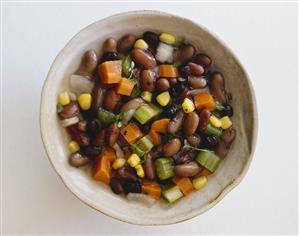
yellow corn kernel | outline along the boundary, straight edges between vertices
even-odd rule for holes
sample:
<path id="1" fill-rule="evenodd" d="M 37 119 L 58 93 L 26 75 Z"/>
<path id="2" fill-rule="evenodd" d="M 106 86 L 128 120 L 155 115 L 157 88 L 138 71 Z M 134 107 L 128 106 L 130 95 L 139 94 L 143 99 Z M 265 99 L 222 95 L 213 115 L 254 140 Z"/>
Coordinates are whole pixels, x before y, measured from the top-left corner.
<path id="1" fill-rule="evenodd" d="M 213 126 L 217 128 L 220 128 L 222 124 L 222 122 L 217 117 L 212 115 L 209 120 L 212 125 Z"/>
<path id="2" fill-rule="evenodd" d="M 140 96 L 141 96 L 142 99 L 148 102 L 151 102 L 152 98 L 152 93 L 147 91 L 143 91 Z"/>
<path id="3" fill-rule="evenodd" d="M 145 176 L 143 168 L 141 164 L 137 164 L 139 165 L 135 166 L 136 171 L 138 176 L 142 178 Z"/>
<path id="4" fill-rule="evenodd" d="M 73 140 L 69 142 L 68 147 L 71 153 L 74 153 L 80 150 L 80 147 L 76 141 Z"/>
<path id="5" fill-rule="evenodd" d="M 221 123 L 221 128 L 223 129 L 227 129 L 232 126 L 232 122 L 228 116 L 225 116 L 220 119 Z"/>
<path id="6" fill-rule="evenodd" d="M 134 153 L 135 154 L 130 155 L 130 156 L 127 161 L 131 167 L 135 167 L 139 164 L 140 164 L 141 161 L 138 155 Z"/>
<path id="7" fill-rule="evenodd" d="M 167 92 L 164 92 L 160 94 L 156 97 L 157 102 L 162 106 L 166 106 L 170 101 L 170 96 L 169 92 L 165 91 Z"/>
<path id="8" fill-rule="evenodd" d="M 170 45 L 172 45 L 176 43 L 176 37 L 174 35 L 167 33 L 161 33 L 159 37 L 159 39 L 160 41 Z"/>
<path id="9" fill-rule="evenodd" d="M 86 110 L 90 109 L 92 100 L 91 94 L 87 93 L 83 93 L 79 95 L 78 100 L 79 104 L 81 108 L 81 109 Z"/>
<path id="10" fill-rule="evenodd" d="M 117 158 L 113 163 L 112 165 L 113 169 L 118 169 L 122 168 L 125 164 L 126 163 L 126 159 L 122 158 Z"/>
<path id="11" fill-rule="evenodd" d="M 135 42 L 134 47 L 134 48 L 147 49 L 148 49 L 149 46 L 148 45 L 143 39 L 139 39 Z"/>
<path id="12" fill-rule="evenodd" d="M 194 188 L 198 190 L 199 189 L 203 188 L 206 184 L 207 182 L 207 178 L 204 176 L 200 177 L 195 179 L 193 179 L 192 183 Z"/>
<path id="13" fill-rule="evenodd" d="M 185 98 L 182 104 L 182 107 L 185 113 L 189 113 L 193 112 L 195 108 L 194 104 L 192 100 L 188 98 Z"/>
<path id="14" fill-rule="evenodd" d="M 65 92 L 60 93 L 58 97 L 58 103 L 62 105 L 62 106 L 66 105 L 70 103 L 70 99 L 69 95 L 67 91 L 63 91 Z"/>

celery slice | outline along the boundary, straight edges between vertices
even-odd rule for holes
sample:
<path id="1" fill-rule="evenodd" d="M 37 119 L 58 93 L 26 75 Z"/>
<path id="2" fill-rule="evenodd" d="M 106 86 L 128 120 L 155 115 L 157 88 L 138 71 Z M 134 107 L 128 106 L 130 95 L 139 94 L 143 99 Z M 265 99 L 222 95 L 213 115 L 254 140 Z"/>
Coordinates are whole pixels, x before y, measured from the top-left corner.
<path id="1" fill-rule="evenodd" d="M 220 162 L 220 158 L 213 152 L 203 151 L 199 151 L 198 156 L 197 154 L 196 160 L 199 164 L 203 166 L 210 171 L 213 172 L 218 168 Z"/>
<path id="2" fill-rule="evenodd" d="M 151 150 L 154 146 L 154 145 L 147 136 L 145 136 L 139 140 L 135 143 L 131 145 L 132 148 L 134 153 L 135 153 L 140 157 L 141 157 Z"/>
<path id="3" fill-rule="evenodd" d="M 205 129 L 205 134 L 207 135 L 211 135 L 220 136 L 222 134 L 222 130 L 218 128 L 213 127 L 210 123 L 207 125 L 206 131 Z"/>
<path id="4" fill-rule="evenodd" d="M 97 116 L 100 121 L 105 124 L 111 124 L 117 121 L 117 116 L 114 114 L 102 108 L 100 108 L 98 112 L 98 116 Z"/>
<path id="5" fill-rule="evenodd" d="M 140 124 L 144 124 L 154 117 L 162 112 L 162 110 L 156 106 L 152 104 L 146 104 L 148 105 L 143 105 L 136 109 L 134 116 L 134 117 Z"/>
<path id="6" fill-rule="evenodd" d="M 172 187 L 166 190 L 162 191 L 162 194 L 165 199 L 170 203 L 172 203 L 176 201 L 182 197 L 183 197 L 183 193 L 180 190 L 178 186 L 173 186 L 175 187 Z"/>
<path id="7" fill-rule="evenodd" d="M 157 175 L 160 180 L 165 180 L 170 178 L 174 176 L 174 172 L 173 159 L 171 158 L 161 157 L 163 158 L 158 158 L 155 162 L 155 168 Z"/>

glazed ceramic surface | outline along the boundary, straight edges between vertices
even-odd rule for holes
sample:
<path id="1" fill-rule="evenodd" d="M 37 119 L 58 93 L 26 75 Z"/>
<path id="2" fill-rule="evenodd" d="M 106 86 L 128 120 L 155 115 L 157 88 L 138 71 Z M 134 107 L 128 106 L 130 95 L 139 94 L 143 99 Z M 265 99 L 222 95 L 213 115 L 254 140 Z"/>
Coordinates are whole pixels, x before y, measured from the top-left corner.
<path id="1" fill-rule="evenodd" d="M 136 11 L 116 15 L 97 22 L 87 27 L 77 34 L 63 49 L 56 58 L 50 70 L 42 91 L 40 116 L 41 134 L 46 151 L 51 162 L 64 183 L 78 198 L 90 206 L 109 216 L 129 223 L 147 225 L 171 224 L 189 219 L 202 213 L 216 204 L 232 189 L 241 181 L 249 166 L 254 151 L 257 132 L 257 114 L 254 93 L 248 76 L 240 63 L 228 48 L 206 29 L 186 19 L 164 13 L 153 11 Z M 237 136 L 226 159 L 221 164 L 217 171 L 208 178 L 208 184 L 201 190 L 195 191 L 171 206 L 161 201 L 150 207 L 137 202 L 130 202 L 125 197 L 114 194 L 106 184 L 92 180 L 89 174 L 71 166 L 67 162 L 69 154 L 67 144 L 69 139 L 64 129 L 59 123 L 56 113 L 57 94 L 68 89 L 68 80 L 78 67 L 82 56 L 87 49 L 94 49 L 100 54 L 102 44 L 107 37 L 119 38 L 126 33 L 140 35 L 147 30 L 162 32 L 166 31 L 185 38 L 196 47 L 197 51 L 208 54 L 213 60 L 212 70 L 219 70 L 225 77 L 226 87 L 233 95 L 232 103 L 234 108 L 233 124 L 237 132 Z"/>

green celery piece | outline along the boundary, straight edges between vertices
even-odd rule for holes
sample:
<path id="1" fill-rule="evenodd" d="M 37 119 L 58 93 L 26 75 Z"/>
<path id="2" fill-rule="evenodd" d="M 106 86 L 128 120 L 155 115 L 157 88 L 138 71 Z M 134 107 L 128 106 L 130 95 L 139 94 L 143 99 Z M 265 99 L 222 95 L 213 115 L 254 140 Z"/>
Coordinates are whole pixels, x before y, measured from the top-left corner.
<path id="1" fill-rule="evenodd" d="M 154 145 L 148 137 L 149 136 L 144 136 L 144 137 L 139 140 L 138 140 L 137 144 L 139 148 L 147 153 L 148 152 L 154 147 Z"/>
<path id="2" fill-rule="evenodd" d="M 205 151 L 199 151 L 198 156 L 197 154 L 196 160 L 199 164 L 203 166 L 210 171 L 213 172 L 217 169 L 219 165 L 221 160 L 220 159 L 215 153 L 210 151 L 211 152 Z"/>
<path id="3" fill-rule="evenodd" d="M 105 124 L 111 124 L 117 121 L 117 116 L 114 114 L 102 108 L 99 108 L 98 114 L 97 116 L 100 121 Z"/>
<path id="4" fill-rule="evenodd" d="M 170 178 L 174 176 L 174 168 L 173 159 L 171 158 L 162 157 L 157 159 L 156 160 L 154 164 L 155 164 L 155 168 L 157 175 L 160 180 L 165 180 Z"/>
<path id="5" fill-rule="evenodd" d="M 206 129 L 204 133 L 207 135 L 212 135 L 221 136 L 222 132 L 222 130 L 218 128 L 213 127 L 211 124 L 208 124 Z"/>
<path id="6" fill-rule="evenodd" d="M 175 187 L 172 187 L 168 189 L 162 191 L 162 194 L 165 199 L 170 203 L 173 203 L 179 199 L 183 197 L 183 193 L 180 190 L 178 186 L 173 186 Z"/>
<path id="7" fill-rule="evenodd" d="M 156 106 L 152 104 L 146 104 L 148 105 L 143 105 L 136 109 L 134 116 L 134 117 L 140 124 L 144 124 L 154 117 L 162 112 L 162 110 Z"/>
<path id="8" fill-rule="evenodd" d="M 145 155 L 145 152 L 139 148 L 136 144 L 132 144 L 131 146 L 133 151 L 133 153 L 137 154 L 140 158 L 141 157 Z"/>

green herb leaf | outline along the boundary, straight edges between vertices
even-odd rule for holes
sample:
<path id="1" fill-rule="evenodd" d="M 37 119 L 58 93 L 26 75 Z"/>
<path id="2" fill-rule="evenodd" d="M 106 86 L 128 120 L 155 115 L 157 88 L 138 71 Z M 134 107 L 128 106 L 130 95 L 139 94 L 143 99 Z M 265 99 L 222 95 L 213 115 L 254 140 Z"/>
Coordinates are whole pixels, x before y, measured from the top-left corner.
<path id="1" fill-rule="evenodd" d="M 224 110 L 224 107 L 220 102 L 216 101 L 216 110 L 220 111 Z"/>
<path id="2" fill-rule="evenodd" d="M 132 61 L 130 57 L 131 56 L 128 56 L 124 58 L 122 62 L 122 71 L 123 73 L 127 78 L 131 76 L 132 74 Z"/>
<path id="3" fill-rule="evenodd" d="M 191 146 L 185 138 L 184 140 L 184 144 L 183 149 L 188 150 L 192 149 L 193 150 L 201 151 L 210 152 L 215 152 L 207 149 L 202 149 Z"/>

